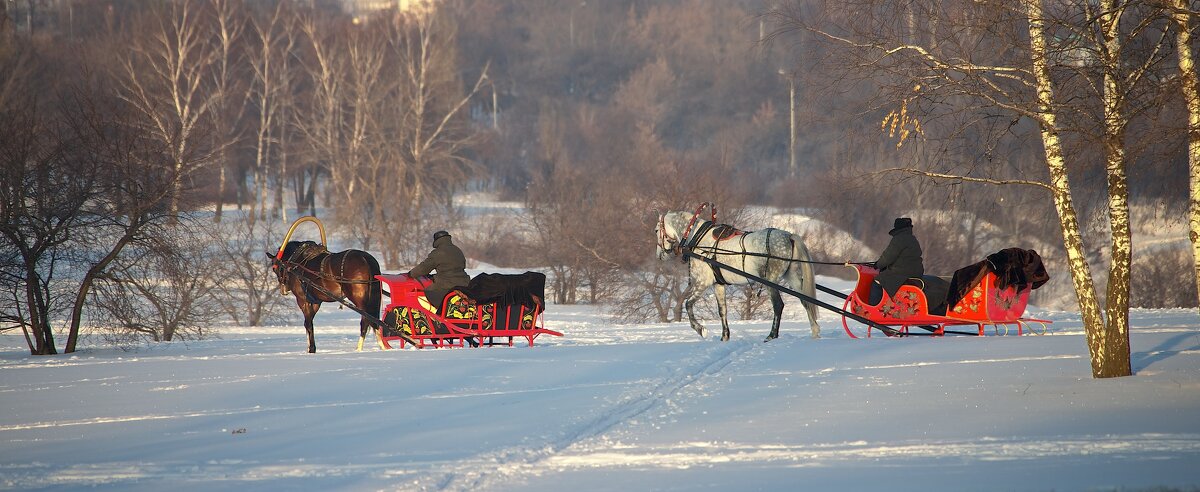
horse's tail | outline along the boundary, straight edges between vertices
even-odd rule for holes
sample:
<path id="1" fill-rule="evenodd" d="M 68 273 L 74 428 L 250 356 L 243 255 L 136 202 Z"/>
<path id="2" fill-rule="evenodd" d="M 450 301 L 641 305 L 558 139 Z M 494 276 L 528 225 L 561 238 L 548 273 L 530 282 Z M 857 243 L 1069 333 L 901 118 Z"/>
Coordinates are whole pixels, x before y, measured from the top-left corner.
<path id="1" fill-rule="evenodd" d="M 371 274 L 370 279 L 371 283 L 366 300 L 365 310 L 372 313 L 377 317 L 381 317 L 382 293 L 382 281 L 376 278 L 381 272 L 380 265 L 374 256 L 368 253 L 364 252 Z"/>
<path id="2" fill-rule="evenodd" d="M 789 277 L 789 283 L 801 293 L 812 298 L 816 299 L 816 284 L 814 270 L 810 254 L 801 237 L 791 233 L 791 239 L 793 244 L 792 259 L 797 261 L 793 261 L 789 267 L 788 273 Z M 802 301 L 809 317 L 813 338 L 818 338 L 820 329 L 816 320 L 818 316 L 817 305 L 808 301 Z"/>

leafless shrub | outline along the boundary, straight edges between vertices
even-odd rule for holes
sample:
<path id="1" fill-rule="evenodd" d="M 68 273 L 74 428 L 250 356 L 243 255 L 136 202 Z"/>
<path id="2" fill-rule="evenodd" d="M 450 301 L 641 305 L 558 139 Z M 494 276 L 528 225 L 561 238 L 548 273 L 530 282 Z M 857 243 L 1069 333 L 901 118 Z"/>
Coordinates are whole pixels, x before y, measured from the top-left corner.
<path id="1" fill-rule="evenodd" d="M 619 321 L 626 323 L 638 323 L 654 320 L 660 322 L 681 321 L 683 314 L 683 302 L 688 294 L 687 287 L 686 269 L 677 263 L 655 262 L 642 271 L 634 272 L 624 276 L 620 284 L 622 295 L 614 296 L 611 307 L 613 313 L 617 315 Z"/>
<path id="2" fill-rule="evenodd" d="M 461 246 L 468 256 L 501 267 L 522 267 L 536 264 L 537 255 L 523 232 L 515 229 L 518 224 L 516 217 L 490 216 L 484 218 L 473 220 L 471 230 L 457 235 L 455 242 Z"/>
<path id="3" fill-rule="evenodd" d="M 93 294 L 91 321 L 100 326 L 105 338 L 111 343 L 120 345 L 141 342 L 203 339 L 216 334 L 210 327 L 220 311 L 210 298 L 216 285 L 212 274 L 215 258 L 212 245 L 204 241 L 196 241 L 179 227 L 168 229 L 178 234 L 126 249 L 98 279 Z"/>
<path id="4" fill-rule="evenodd" d="M 1173 248 L 1153 252 L 1147 255 L 1140 256 L 1133 266 L 1131 278 L 1131 306 L 1142 308 L 1197 308 L 1196 284 L 1193 276 L 1187 274 L 1192 267 L 1192 257 L 1185 248 Z"/>
<path id="5" fill-rule="evenodd" d="M 771 314 L 770 297 L 768 291 L 761 283 L 751 283 L 743 286 L 732 286 L 727 289 L 728 301 L 730 310 L 737 313 L 742 320 L 756 319 Z"/>
<path id="6" fill-rule="evenodd" d="M 273 214 L 262 220 L 233 220 L 210 226 L 206 230 L 207 241 L 212 244 L 213 263 L 212 274 L 216 283 L 211 297 L 225 315 L 238 325 L 253 326 L 282 322 L 288 303 L 285 297 L 278 295 L 277 281 L 263 252 L 275 252 L 280 246 L 281 237 L 276 233 L 280 228 L 279 220 Z"/>

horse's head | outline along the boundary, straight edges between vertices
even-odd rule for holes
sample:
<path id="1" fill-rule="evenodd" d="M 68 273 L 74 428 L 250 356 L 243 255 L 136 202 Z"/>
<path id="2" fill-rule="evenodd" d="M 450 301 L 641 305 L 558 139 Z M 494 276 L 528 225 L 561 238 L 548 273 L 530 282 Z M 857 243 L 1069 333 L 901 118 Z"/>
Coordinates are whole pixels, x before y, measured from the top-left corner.
<path id="1" fill-rule="evenodd" d="M 656 255 L 659 260 L 664 260 L 669 255 L 677 254 L 679 242 L 679 234 L 676 222 L 679 212 L 668 212 L 659 215 L 656 225 Z"/>
<path id="2" fill-rule="evenodd" d="M 289 295 L 291 292 L 291 273 L 289 265 L 302 262 L 303 260 L 298 253 L 318 245 L 311 241 L 289 241 L 282 250 L 273 255 L 272 269 L 276 276 L 280 286 L 281 295 Z"/>
<path id="3" fill-rule="evenodd" d="M 271 270 L 275 275 L 279 284 L 281 295 L 287 296 L 290 292 L 289 283 L 289 273 L 283 262 L 288 260 L 289 257 L 286 246 L 283 251 L 279 251 L 274 254 L 267 252 L 267 256 L 271 258 Z M 288 243 L 287 246 L 291 246 L 292 243 Z"/>

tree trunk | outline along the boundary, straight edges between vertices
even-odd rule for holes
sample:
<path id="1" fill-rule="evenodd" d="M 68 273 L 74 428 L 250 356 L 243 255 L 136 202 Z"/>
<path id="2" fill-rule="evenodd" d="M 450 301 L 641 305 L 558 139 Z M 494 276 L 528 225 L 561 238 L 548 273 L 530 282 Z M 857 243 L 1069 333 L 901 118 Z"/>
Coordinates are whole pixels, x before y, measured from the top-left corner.
<path id="1" fill-rule="evenodd" d="M 64 353 L 71 353 L 75 352 L 79 334 L 83 309 L 88 295 L 96 279 L 120 253 L 124 247 L 132 242 L 136 234 L 141 233 L 143 224 L 139 219 L 133 218 L 127 227 L 123 236 L 119 239 L 105 256 L 88 270 L 81 281 L 72 310 L 67 341 Z"/>
<path id="2" fill-rule="evenodd" d="M 1122 10 L 1111 0 L 1103 0 L 1100 6 L 1103 13 L 1100 24 L 1105 47 L 1103 59 L 1105 66 L 1103 79 L 1104 129 L 1104 144 L 1108 182 L 1108 203 L 1111 234 L 1111 255 L 1105 305 L 1105 328 L 1100 349 L 1102 358 L 1100 372 L 1096 377 L 1118 377 L 1131 375 L 1129 336 L 1129 293 L 1132 250 L 1129 217 L 1127 166 L 1125 149 L 1126 99 L 1118 74 L 1121 69 L 1122 49 L 1119 27 Z"/>
<path id="3" fill-rule="evenodd" d="M 170 223 L 175 224 L 179 222 L 180 198 L 182 193 L 183 181 L 183 170 L 184 164 L 181 159 L 175 159 L 174 168 L 174 174 L 172 177 L 172 187 L 170 201 Z"/>
<path id="4" fill-rule="evenodd" d="M 1059 218 L 1072 282 L 1076 293 L 1090 354 L 1093 377 L 1105 377 L 1108 372 L 1106 362 L 1110 355 L 1104 344 L 1104 323 L 1089 265 L 1086 260 L 1080 228 L 1070 192 L 1070 186 L 1055 114 L 1051 109 L 1054 93 L 1047 57 L 1048 51 L 1041 0 L 1027 0 L 1025 5 L 1030 29 L 1030 45 L 1033 70 L 1036 80 L 1036 95 L 1040 113 L 1039 123 L 1056 211 Z"/>
<path id="5" fill-rule="evenodd" d="M 1190 238 L 1194 260 L 1193 273 L 1196 282 L 1198 295 L 1200 295 L 1200 78 L 1197 74 L 1197 68 L 1192 45 L 1191 26 L 1188 0 L 1172 0 L 1173 9 L 1171 16 L 1176 32 L 1176 44 L 1180 75 L 1181 87 L 1188 113 L 1188 147 L 1190 223 Z"/>
<path id="6" fill-rule="evenodd" d="M 316 215 L 315 206 L 315 195 L 319 173 L 318 165 L 314 163 L 311 170 L 311 174 L 306 195 L 305 201 L 308 207 L 308 214 L 314 216 Z"/>
<path id="7" fill-rule="evenodd" d="M 25 275 L 26 279 L 26 301 L 30 311 L 30 321 L 34 337 L 34 345 L 30 355 L 50 355 L 57 354 L 48 310 L 42 308 L 48 304 L 40 291 L 41 277 L 34 265 L 27 262 Z"/>
<path id="8" fill-rule="evenodd" d="M 223 197 L 226 185 L 226 168 L 227 164 L 226 151 L 222 149 L 221 154 L 221 160 L 219 166 L 218 190 L 216 200 L 216 208 L 214 217 L 214 221 L 219 223 L 221 221 L 223 212 Z"/>

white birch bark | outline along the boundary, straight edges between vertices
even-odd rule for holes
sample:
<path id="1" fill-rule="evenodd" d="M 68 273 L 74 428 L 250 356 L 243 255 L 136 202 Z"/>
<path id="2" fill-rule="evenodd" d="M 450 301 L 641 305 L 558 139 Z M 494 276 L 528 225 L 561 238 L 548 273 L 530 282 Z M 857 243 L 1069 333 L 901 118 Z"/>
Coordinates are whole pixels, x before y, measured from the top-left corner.
<path id="1" fill-rule="evenodd" d="M 1053 110 L 1054 91 L 1047 57 L 1048 51 L 1046 28 L 1041 0 L 1026 0 L 1025 6 L 1030 32 L 1030 51 L 1036 86 L 1036 95 L 1040 121 L 1040 130 L 1045 151 L 1055 208 L 1059 217 L 1072 282 L 1075 289 L 1091 357 L 1093 376 L 1099 374 L 1105 354 L 1102 349 L 1103 319 L 1090 269 L 1085 257 L 1081 232 L 1070 192 L 1070 186 L 1057 121 L 1057 116 Z"/>
<path id="2" fill-rule="evenodd" d="M 1114 0 L 1103 0 L 1099 3 L 1102 14 L 1099 21 L 1103 43 L 1101 59 L 1104 68 L 1102 89 L 1104 130 L 1103 141 L 1108 181 L 1108 204 L 1111 244 L 1109 272 L 1106 295 L 1103 339 L 1095 350 L 1100 364 L 1098 369 L 1093 362 L 1094 377 L 1117 377 L 1131 375 L 1128 326 L 1130 277 L 1132 250 L 1132 240 L 1129 217 L 1127 166 L 1125 148 L 1125 130 L 1128 120 L 1126 112 L 1125 81 L 1121 76 L 1123 44 L 1120 25 L 1124 9 Z"/>
<path id="3" fill-rule="evenodd" d="M 1194 16 L 1189 10 L 1189 0 L 1170 0 L 1172 9 L 1170 15 L 1176 32 L 1176 46 L 1180 75 L 1181 86 L 1188 114 L 1189 215 L 1190 237 L 1194 261 L 1193 272 L 1196 282 L 1198 295 L 1200 295 L 1200 83 L 1192 44 L 1191 21 Z"/>

